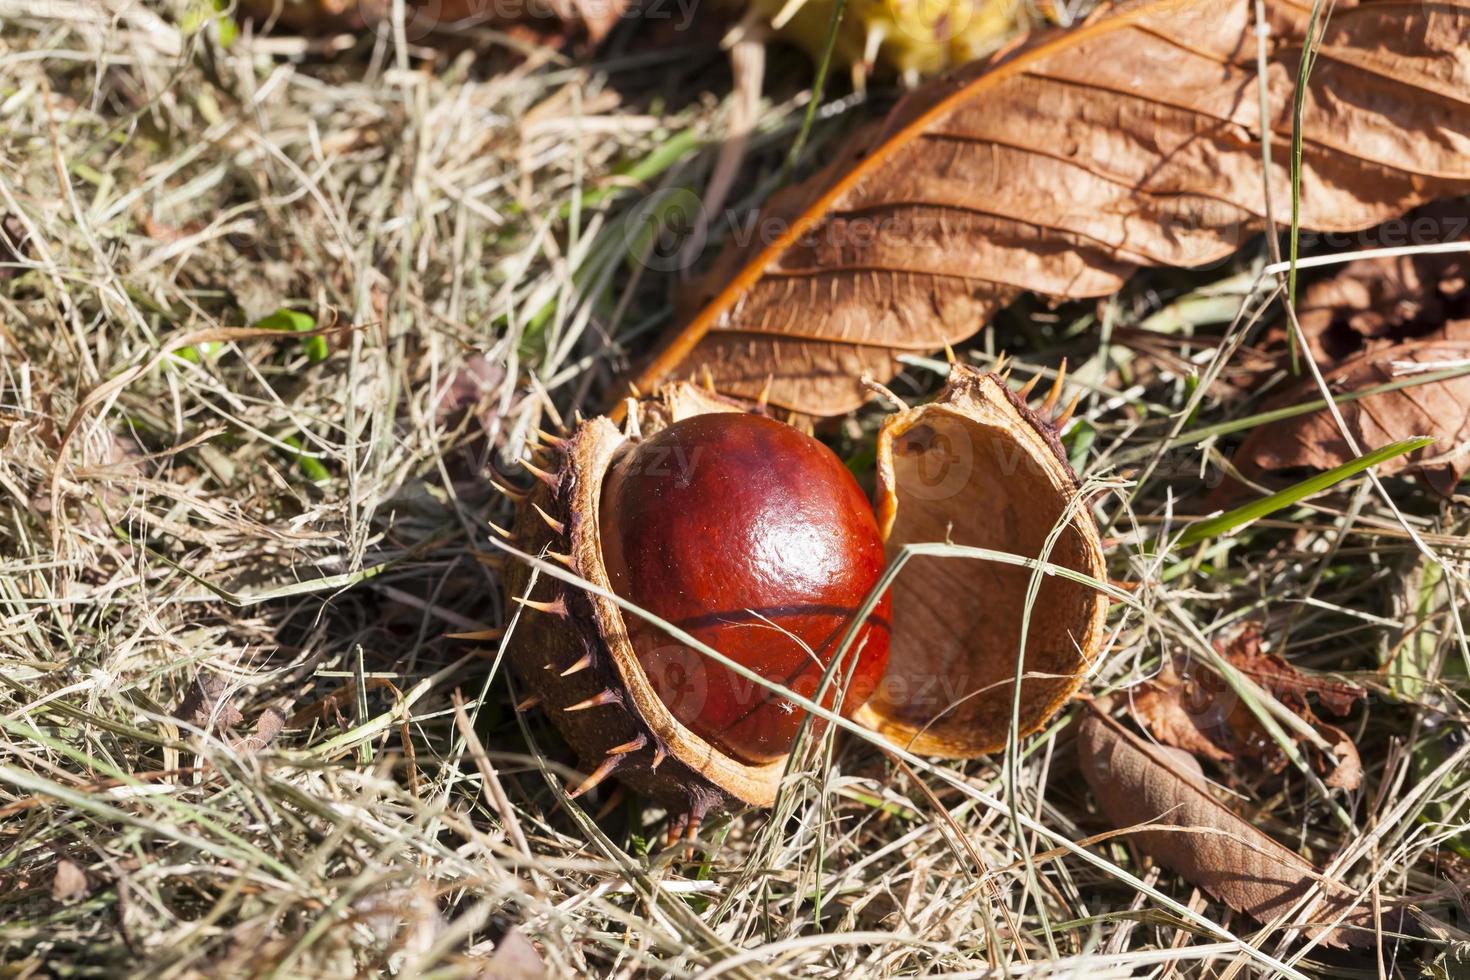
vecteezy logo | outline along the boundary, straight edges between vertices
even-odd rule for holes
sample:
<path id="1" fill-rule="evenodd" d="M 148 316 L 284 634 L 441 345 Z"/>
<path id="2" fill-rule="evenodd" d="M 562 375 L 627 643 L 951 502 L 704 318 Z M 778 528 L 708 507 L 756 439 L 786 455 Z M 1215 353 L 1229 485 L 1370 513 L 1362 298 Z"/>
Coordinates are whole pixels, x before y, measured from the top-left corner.
<path id="1" fill-rule="evenodd" d="M 638 204 L 625 218 L 624 239 L 630 258 L 646 267 L 663 272 L 675 271 L 687 267 L 703 250 L 708 234 L 708 221 L 701 201 L 693 192 L 683 188 L 668 188 L 655 192 Z"/>
<path id="2" fill-rule="evenodd" d="M 942 429 L 928 424 L 920 424 L 903 433 L 894 443 L 895 466 L 903 471 L 898 482 L 904 486 L 906 494 L 928 500 L 938 500 L 954 496 L 967 486 L 974 468 L 974 449 L 972 441 L 961 425 L 945 425 Z"/>

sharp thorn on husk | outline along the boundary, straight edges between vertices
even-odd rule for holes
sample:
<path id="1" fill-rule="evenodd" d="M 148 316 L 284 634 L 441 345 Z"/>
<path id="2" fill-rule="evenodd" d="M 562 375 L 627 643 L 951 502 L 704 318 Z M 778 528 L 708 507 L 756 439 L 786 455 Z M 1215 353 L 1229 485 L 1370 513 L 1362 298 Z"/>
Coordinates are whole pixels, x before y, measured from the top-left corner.
<path id="1" fill-rule="evenodd" d="M 573 789 L 568 794 L 570 799 L 575 799 L 594 788 L 607 778 L 615 770 L 622 760 L 621 756 L 608 756 L 598 767 Z"/>
<path id="2" fill-rule="evenodd" d="M 561 671 L 559 676 L 563 677 L 567 677 L 589 668 L 593 665 L 593 659 L 591 653 L 586 653 L 566 669 Z"/>
<path id="3" fill-rule="evenodd" d="M 562 710 L 568 712 L 580 711 L 615 703 L 619 701 L 617 693 L 610 689 L 606 689 L 582 701 L 564 708 Z"/>
<path id="4" fill-rule="evenodd" d="M 663 745 L 658 743 L 655 748 L 650 766 L 651 771 L 656 771 L 661 763 L 665 760 L 667 754 Z"/>
<path id="5" fill-rule="evenodd" d="M 550 515 L 538 504 L 533 503 L 532 505 L 537 514 L 540 516 L 550 529 L 558 535 L 564 535 L 566 532 L 566 526 L 563 522 L 556 519 Z"/>
<path id="6" fill-rule="evenodd" d="M 563 566 L 569 569 L 573 569 L 573 559 L 571 555 L 567 553 L 562 553 L 548 550 L 544 552 L 544 557 L 549 560 L 554 561 Z"/>
<path id="7" fill-rule="evenodd" d="M 606 799 L 593 816 L 594 821 L 599 823 L 610 815 L 613 811 L 627 796 L 626 787 L 620 783 L 608 794 Z"/>
<path id="8" fill-rule="evenodd" d="M 641 391 L 635 383 L 630 381 L 628 384 L 628 388 L 631 396 L 635 399 L 640 399 L 642 395 Z"/>
<path id="9" fill-rule="evenodd" d="M 514 489 L 491 477 L 489 482 L 493 488 L 506 497 L 517 503 L 524 501 L 529 495 L 527 492 Z"/>
<path id="10" fill-rule="evenodd" d="M 1079 389 L 1068 404 L 1058 415 L 1053 423 L 1055 429 L 1059 432 L 1064 428 L 1071 419 L 1079 404 L 1084 392 Z"/>
<path id="11" fill-rule="evenodd" d="M 713 393 L 716 391 L 714 377 L 707 363 L 701 366 L 701 382 L 703 386 L 708 392 Z"/>
<path id="12" fill-rule="evenodd" d="M 542 697 L 538 694 L 531 694 L 517 702 L 515 706 L 516 710 L 520 712 L 524 712 L 536 707 L 542 703 Z"/>
<path id="13" fill-rule="evenodd" d="M 643 748 L 647 743 L 647 739 L 645 735 L 641 733 L 633 739 L 621 744 L 607 750 L 607 755 L 622 755 L 637 751 Z"/>
<path id="14" fill-rule="evenodd" d="M 538 428 L 534 430 L 535 436 L 545 445 L 557 450 L 564 449 L 567 440 Z"/>
<path id="15" fill-rule="evenodd" d="M 522 459 L 520 464 L 554 491 L 558 486 L 558 479 L 554 474 L 544 469 L 527 459 Z"/>
<path id="16" fill-rule="evenodd" d="M 625 402 L 625 416 L 623 433 L 626 438 L 636 440 L 641 438 L 641 428 L 638 418 L 637 401 L 629 397 Z"/>
<path id="17" fill-rule="evenodd" d="M 1027 399 L 1040 381 L 1041 375 L 1037 374 L 1032 376 L 1017 392 L 1018 395 L 1023 401 Z"/>
<path id="18" fill-rule="evenodd" d="M 503 528 L 493 522 L 487 521 L 487 524 L 491 532 L 511 543 L 516 540 L 516 535 L 510 530 Z"/>
<path id="19" fill-rule="evenodd" d="M 687 813 L 669 817 L 668 828 L 666 832 L 665 847 L 672 847 L 679 842 L 683 834 L 688 818 Z"/>
<path id="20" fill-rule="evenodd" d="M 947 363 L 951 365 L 956 364 L 957 358 L 952 345 L 946 342 L 943 349 Z"/>
<path id="21" fill-rule="evenodd" d="M 1046 397 L 1041 406 L 1039 413 L 1044 417 L 1050 414 L 1054 409 L 1062 392 L 1067 370 L 1067 362 L 1064 357 L 1059 367 L 1057 375 Z"/>
<path id="22" fill-rule="evenodd" d="M 564 596 L 559 596 L 552 601 L 540 601 L 527 598 L 515 597 L 513 601 L 527 608 L 564 618 L 568 615 L 568 610 Z"/>
<path id="23" fill-rule="evenodd" d="M 764 383 L 757 397 L 756 402 L 757 409 L 763 412 L 766 410 L 769 400 L 773 383 L 773 374 L 768 374 Z"/>
<path id="24" fill-rule="evenodd" d="M 490 629 L 445 634 L 447 639 L 479 641 L 499 639 L 503 637 L 505 632 L 503 628 L 488 628 Z"/>

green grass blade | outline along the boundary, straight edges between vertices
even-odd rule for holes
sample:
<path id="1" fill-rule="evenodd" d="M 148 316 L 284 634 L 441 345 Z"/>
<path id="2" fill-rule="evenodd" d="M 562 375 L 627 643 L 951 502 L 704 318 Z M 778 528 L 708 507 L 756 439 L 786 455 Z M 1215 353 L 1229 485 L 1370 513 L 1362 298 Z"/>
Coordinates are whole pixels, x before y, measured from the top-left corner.
<path id="1" fill-rule="evenodd" d="M 1340 466 L 1316 475 L 1280 491 L 1191 526 L 1184 531 L 1176 543 L 1183 548 L 1236 529 L 1325 490 L 1373 466 L 1432 444 L 1434 440 L 1430 437 L 1417 437 L 1396 442 L 1365 454 Z"/>

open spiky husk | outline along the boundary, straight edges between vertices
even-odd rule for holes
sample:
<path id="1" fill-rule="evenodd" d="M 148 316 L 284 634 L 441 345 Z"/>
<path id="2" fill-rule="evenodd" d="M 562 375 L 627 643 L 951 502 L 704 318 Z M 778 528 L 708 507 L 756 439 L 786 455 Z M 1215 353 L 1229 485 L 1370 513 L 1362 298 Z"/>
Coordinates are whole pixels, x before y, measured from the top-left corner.
<path id="1" fill-rule="evenodd" d="M 886 420 L 878 440 L 878 518 L 892 558 L 906 543 L 941 540 L 1045 560 L 1100 580 L 1105 572 L 1098 535 L 1050 422 L 1034 412 L 997 377 L 956 365 L 939 399 Z M 573 788 L 578 794 L 613 774 L 692 825 L 713 809 L 772 803 L 785 761 L 755 767 L 733 760 L 678 723 L 655 694 L 629 644 L 623 611 L 607 598 L 519 566 L 507 577 L 511 598 L 531 600 L 515 630 L 507 654 L 518 676 L 576 750 L 587 778 Z M 883 684 L 854 718 L 897 745 L 926 754 L 968 758 L 1004 747 L 1010 734 L 1014 674 L 1032 574 L 1025 566 L 962 558 L 925 556 L 913 558 L 895 580 L 891 653 Z M 537 487 L 520 509 L 514 534 L 523 549 L 553 558 L 596 587 L 610 589 L 599 539 L 598 514 L 602 479 L 620 453 L 674 421 L 708 412 L 748 410 L 743 405 L 681 382 L 630 407 L 623 430 L 604 417 L 587 421 L 542 460 Z M 1075 692 L 1101 643 L 1106 600 L 1088 585 L 1046 574 L 1034 599 L 1027 635 L 1018 737 L 1038 729 Z"/>

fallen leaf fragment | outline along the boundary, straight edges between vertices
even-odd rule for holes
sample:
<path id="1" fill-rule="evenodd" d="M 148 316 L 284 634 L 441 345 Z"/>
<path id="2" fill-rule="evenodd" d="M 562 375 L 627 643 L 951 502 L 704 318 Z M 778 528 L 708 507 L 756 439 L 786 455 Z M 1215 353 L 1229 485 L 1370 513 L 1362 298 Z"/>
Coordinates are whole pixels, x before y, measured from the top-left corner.
<path id="1" fill-rule="evenodd" d="M 1331 736 L 1330 743 L 1338 764 L 1325 776 L 1324 782 L 1328 787 L 1349 790 L 1357 789 L 1362 784 L 1363 772 L 1361 759 L 1355 744 L 1346 732 L 1335 726 L 1319 723 L 1319 729 Z"/>
<path id="2" fill-rule="evenodd" d="M 51 895 L 54 901 L 64 904 L 84 899 L 91 891 L 85 871 L 74 862 L 66 858 L 61 858 L 56 865 L 52 884 Z"/>
<path id="3" fill-rule="evenodd" d="M 1220 747 L 1201 727 L 1201 719 L 1185 708 L 1185 701 L 1188 696 L 1187 682 L 1181 678 L 1172 663 L 1167 663 L 1155 679 L 1138 686 L 1130 701 L 1130 708 L 1135 718 L 1162 743 L 1217 762 L 1227 762 L 1236 758 L 1232 752 Z M 1209 726 L 1211 731 L 1217 730 L 1216 726 Z"/>
<path id="4" fill-rule="evenodd" d="M 1336 392 L 1354 392 L 1385 383 L 1413 381 L 1415 375 L 1461 365 L 1470 347 L 1470 252 L 1422 252 L 1405 255 L 1356 259 L 1307 287 L 1297 302 L 1297 316 L 1305 346 Z M 1409 471 L 1446 496 L 1470 466 L 1470 426 L 1465 418 L 1470 401 L 1470 375 L 1436 380 L 1342 404 L 1340 410 L 1359 446 L 1365 450 L 1422 434 L 1436 437 L 1435 445 L 1379 465 L 1380 474 Z M 1274 471 L 1304 468 L 1329 470 L 1357 456 L 1326 409 L 1266 424 L 1252 431 L 1234 455 L 1234 466 L 1254 481 Z M 1365 232 L 1354 244 L 1365 247 L 1432 246 L 1470 239 L 1470 210 L 1463 199 L 1439 202 Z M 1268 410 L 1320 399 L 1320 390 L 1306 377 L 1261 406 Z M 1278 351 L 1278 363 L 1263 369 L 1272 371 L 1290 363 L 1287 325 L 1276 327 L 1268 343 Z M 1243 486 L 1233 480 L 1222 486 L 1220 501 L 1239 495 Z"/>
<path id="5" fill-rule="evenodd" d="M 235 740 L 234 745 L 235 750 L 251 753 L 262 751 L 285 729 L 287 720 L 285 714 L 278 708 L 272 706 L 266 708 L 258 717 L 252 734 Z"/>
<path id="6" fill-rule="evenodd" d="M 1360 447 L 1366 450 L 1424 434 L 1437 440 L 1424 448 L 1378 465 L 1380 476 L 1409 471 L 1419 476 L 1433 491 L 1448 497 L 1470 467 L 1470 374 L 1384 392 L 1339 405 L 1345 424 Z M 1330 412 L 1324 409 L 1253 429 L 1233 456 L 1234 465 L 1248 478 L 1255 479 L 1269 472 L 1299 468 L 1330 469 L 1357 457 Z M 1411 379 L 1416 374 L 1464 367 L 1470 360 L 1470 319 L 1449 322 L 1433 335 L 1395 344 L 1376 344 L 1323 373 L 1331 389 L 1338 392 L 1358 391 L 1382 384 Z M 1309 378 L 1262 406 L 1265 411 L 1321 397 Z"/>
<path id="7" fill-rule="evenodd" d="M 228 683 L 222 678 L 212 674 L 199 674 L 192 681 L 183 699 L 175 710 L 174 716 L 194 727 L 207 732 L 230 729 L 244 720 L 242 715 L 229 697 L 230 691 Z"/>
<path id="8" fill-rule="evenodd" d="M 1219 674 L 1197 659 L 1176 656 L 1169 658 L 1157 676 L 1135 688 L 1130 699 L 1131 714 L 1161 742 L 1219 763 L 1250 762 L 1269 772 L 1279 772 L 1289 759 L 1251 711 Z M 1313 695 L 1329 711 L 1338 716 L 1346 715 L 1367 692 L 1357 685 L 1325 675 L 1304 672 L 1275 654 L 1264 651 L 1262 625 L 1251 621 L 1227 639 L 1216 642 L 1217 653 L 1232 666 L 1249 677 L 1283 705 L 1326 734 L 1337 762 L 1330 766 L 1314 751 L 1313 758 L 1324 768 L 1326 785 L 1352 790 L 1361 784 L 1362 766 L 1356 747 L 1345 731 L 1317 720 L 1308 697 Z"/>
<path id="9" fill-rule="evenodd" d="M 1390 345 L 1439 334 L 1447 321 L 1470 319 L 1470 255 L 1464 252 L 1428 253 L 1357 259 L 1342 266 L 1333 274 L 1310 285 L 1297 300 L 1297 318 L 1313 357 L 1324 366 L 1334 365 L 1373 346 Z M 1428 206 L 1367 232 L 1354 245 L 1364 247 L 1391 247 L 1404 244 L 1433 245 L 1470 238 L 1470 211 L 1462 200 Z M 1284 325 L 1278 332 L 1277 347 L 1284 349 L 1288 346 Z"/>
<path id="10" fill-rule="evenodd" d="M 1288 913 L 1320 877 L 1311 864 L 1224 806 L 1210 793 L 1207 783 L 1181 770 L 1165 749 L 1153 746 L 1124 728 L 1093 703 L 1088 705 L 1078 729 L 1078 753 L 1083 774 L 1104 815 L 1117 828 L 1147 825 L 1159 829 L 1141 830 L 1131 835 L 1142 851 L 1230 907 L 1266 924 Z M 1348 889 L 1325 883 L 1314 910 L 1293 920 L 1321 922 L 1337 916 L 1354 897 Z M 1337 928 L 1319 937 L 1323 944 L 1336 947 L 1362 944 L 1370 937 L 1356 929 Z M 1372 912 L 1356 909 L 1345 920 L 1350 926 L 1370 925 Z"/>
<path id="11" fill-rule="evenodd" d="M 483 980 L 540 980 L 548 975 L 545 964 L 534 944 L 517 929 L 511 928 L 504 935 L 496 946 L 488 961 L 481 969 L 477 976 Z"/>

